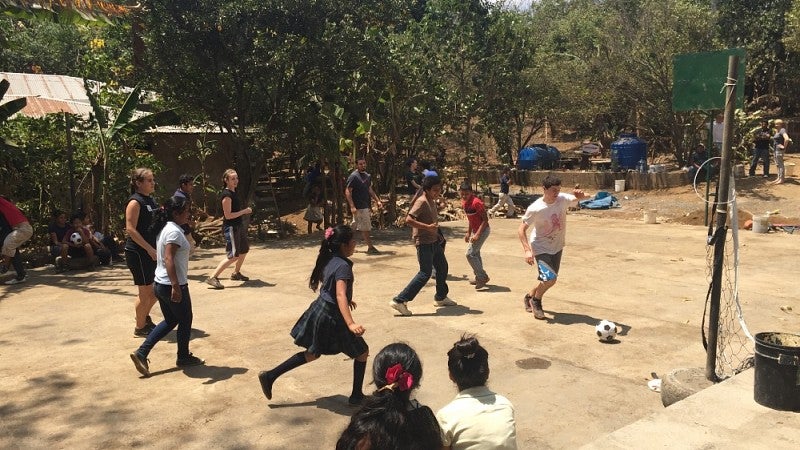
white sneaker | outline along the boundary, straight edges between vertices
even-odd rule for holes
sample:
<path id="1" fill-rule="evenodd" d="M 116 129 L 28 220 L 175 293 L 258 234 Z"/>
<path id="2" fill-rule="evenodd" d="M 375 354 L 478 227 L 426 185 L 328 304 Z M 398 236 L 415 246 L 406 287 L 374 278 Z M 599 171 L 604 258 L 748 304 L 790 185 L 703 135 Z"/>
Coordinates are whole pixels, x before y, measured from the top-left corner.
<path id="1" fill-rule="evenodd" d="M 407 308 L 406 303 L 402 302 L 398 302 L 394 300 L 391 300 L 389 305 L 403 316 L 411 316 L 412 312 Z"/>
<path id="2" fill-rule="evenodd" d="M 21 278 L 13 278 L 3 283 L 6 285 L 13 285 L 21 283 L 26 281 L 27 277 L 28 276 L 24 276 L 20 279 Z"/>
<path id="3" fill-rule="evenodd" d="M 453 306 L 457 305 L 457 303 L 447 297 L 443 298 L 445 299 L 439 300 L 435 300 L 435 305 L 440 307 L 449 306 Z"/>

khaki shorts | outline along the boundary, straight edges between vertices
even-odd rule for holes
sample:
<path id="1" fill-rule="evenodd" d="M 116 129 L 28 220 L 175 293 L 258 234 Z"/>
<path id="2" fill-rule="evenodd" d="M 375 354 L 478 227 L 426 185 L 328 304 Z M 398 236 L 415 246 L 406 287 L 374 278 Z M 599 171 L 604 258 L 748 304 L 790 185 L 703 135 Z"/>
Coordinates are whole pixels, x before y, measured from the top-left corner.
<path id="1" fill-rule="evenodd" d="M 13 258 L 18 247 L 19 247 L 31 238 L 33 233 L 33 229 L 29 222 L 22 222 L 15 226 L 10 234 L 7 235 L 2 244 L 2 255 Z"/>
<path id="2" fill-rule="evenodd" d="M 364 209 L 358 209 L 353 217 L 352 227 L 357 231 L 371 231 L 371 216 L 369 207 Z"/>

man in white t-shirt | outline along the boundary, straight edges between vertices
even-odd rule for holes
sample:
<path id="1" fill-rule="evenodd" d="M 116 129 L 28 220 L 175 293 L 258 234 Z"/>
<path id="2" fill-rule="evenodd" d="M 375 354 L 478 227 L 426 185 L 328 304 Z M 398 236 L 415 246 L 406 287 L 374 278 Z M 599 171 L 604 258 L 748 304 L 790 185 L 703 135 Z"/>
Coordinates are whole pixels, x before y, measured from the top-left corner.
<path id="1" fill-rule="evenodd" d="M 566 234 L 566 213 L 570 205 L 577 200 L 589 197 L 580 189 L 574 189 L 572 194 L 561 193 L 561 180 L 555 176 L 549 175 L 543 181 L 543 196 L 532 203 L 527 209 L 518 230 L 518 235 L 524 251 L 526 264 L 537 266 L 539 283 L 525 296 L 524 300 L 526 311 L 533 312 L 536 319 L 545 320 L 545 316 L 542 307 L 542 298 L 546 291 L 556 283 Z M 529 236 L 527 229 L 533 226 Z"/>

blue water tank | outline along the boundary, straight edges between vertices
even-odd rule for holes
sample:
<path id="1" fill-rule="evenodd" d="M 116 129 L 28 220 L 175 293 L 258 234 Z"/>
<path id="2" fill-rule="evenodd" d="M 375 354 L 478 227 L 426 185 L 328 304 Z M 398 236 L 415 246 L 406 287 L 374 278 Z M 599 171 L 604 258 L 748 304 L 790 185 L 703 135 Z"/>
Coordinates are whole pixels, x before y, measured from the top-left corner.
<path id="1" fill-rule="evenodd" d="M 517 162 L 518 169 L 523 170 L 533 170 L 536 166 L 539 159 L 538 149 L 531 147 L 525 147 L 519 151 Z"/>
<path id="2" fill-rule="evenodd" d="M 549 146 L 542 152 L 541 165 L 542 168 L 548 170 L 552 170 L 557 168 L 560 158 L 560 152 L 557 148 L 552 146 Z"/>
<path id="3" fill-rule="evenodd" d="M 620 134 L 619 139 L 611 143 L 611 154 L 612 166 L 616 160 L 616 166 L 622 169 L 636 169 L 641 159 L 646 161 L 647 155 L 647 143 L 643 140 L 638 138 L 636 134 L 624 134 Z"/>

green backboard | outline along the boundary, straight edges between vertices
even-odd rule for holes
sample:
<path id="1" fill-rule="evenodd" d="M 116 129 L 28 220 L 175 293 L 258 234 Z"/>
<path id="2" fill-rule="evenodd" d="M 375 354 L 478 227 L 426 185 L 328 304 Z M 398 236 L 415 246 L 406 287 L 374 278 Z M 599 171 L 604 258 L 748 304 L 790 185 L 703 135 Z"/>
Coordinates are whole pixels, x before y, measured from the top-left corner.
<path id="1" fill-rule="evenodd" d="M 743 108 L 745 65 L 745 50 L 736 48 L 718 51 L 677 55 L 673 59 L 673 88 L 672 105 L 674 111 L 711 110 L 723 110 L 725 106 L 725 86 L 728 70 L 728 59 L 730 55 L 739 55 L 738 79 L 736 89 L 736 108 Z"/>

